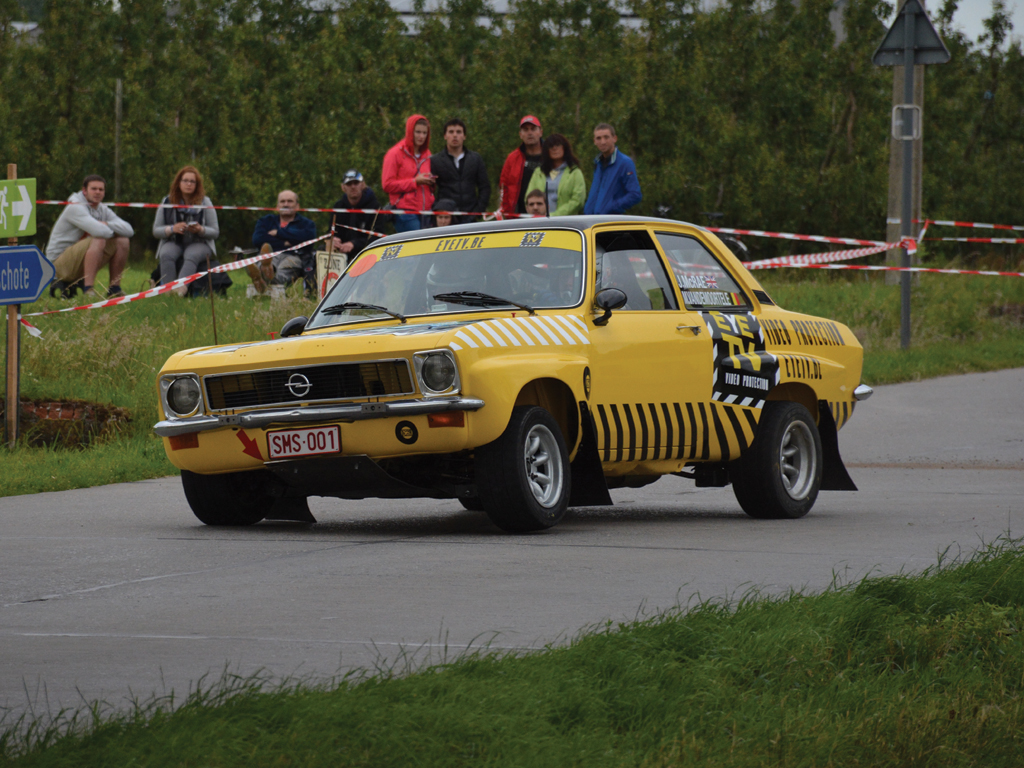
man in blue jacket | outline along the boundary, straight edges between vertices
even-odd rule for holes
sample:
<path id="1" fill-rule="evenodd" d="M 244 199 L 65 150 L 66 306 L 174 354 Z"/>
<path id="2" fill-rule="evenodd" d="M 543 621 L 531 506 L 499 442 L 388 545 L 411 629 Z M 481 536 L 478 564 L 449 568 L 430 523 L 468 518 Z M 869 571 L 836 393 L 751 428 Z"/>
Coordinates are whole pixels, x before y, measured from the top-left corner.
<path id="1" fill-rule="evenodd" d="M 642 195 L 633 160 L 616 148 L 617 136 L 614 127 L 607 123 L 599 123 L 594 130 L 594 143 L 601 154 L 595 160 L 595 172 L 584 210 L 584 214 L 621 214 L 641 201 Z"/>
<path id="2" fill-rule="evenodd" d="M 265 215 L 259 219 L 254 230 L 252 241 L 254 246 L 261 247 L 261 253 L 276 252 L 316 238 L 316 227 L 314 222 L 298 213 L 298 198 L 296 193 L 290 190 L 281 190 L 277 200 L 277 213 Z M 305 291 L 315 290 L 315 274 L 314 247 L 310 245 L 303 248 L 276 255 L 273 259 L 249 266 L 248 271 L 258 294 L 263 294 L 268 284 L 286 286 L 301 278 L 305 278 Z"/>

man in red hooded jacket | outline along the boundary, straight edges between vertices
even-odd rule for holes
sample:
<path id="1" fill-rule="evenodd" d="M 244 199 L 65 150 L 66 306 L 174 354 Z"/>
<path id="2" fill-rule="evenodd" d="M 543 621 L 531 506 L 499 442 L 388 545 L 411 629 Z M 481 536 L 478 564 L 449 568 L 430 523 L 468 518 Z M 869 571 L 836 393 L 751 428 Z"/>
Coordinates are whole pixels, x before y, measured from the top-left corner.
<path id="1" fill-rule="evenodd" d="M 384 156 L 382 174 L 382 188 L 388 193 L 392 206 L 407 212 L 395 216 L 395 227 L 398 232 L 417 230 L 423 226 L 418 211 L 429 211 L 434 203 L 434 177 L 430 171 L 430 153 L 429 145 L 430 129 L 428 120 L 423 115 L 413 114 L 407 119 L 404 139 L 395 144 Z"/>

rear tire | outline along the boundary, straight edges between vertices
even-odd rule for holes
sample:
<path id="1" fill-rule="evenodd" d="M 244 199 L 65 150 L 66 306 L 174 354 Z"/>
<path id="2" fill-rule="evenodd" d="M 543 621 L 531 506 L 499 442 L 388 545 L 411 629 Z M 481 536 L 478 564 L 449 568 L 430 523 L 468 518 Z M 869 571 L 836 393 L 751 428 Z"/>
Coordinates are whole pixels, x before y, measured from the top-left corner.
<path id="1" fill-rule="evenodd" d="M 744 511 L 754 519 L 797 519 L 807 514 L 815 503 L 821 484 L 823 461 L 821 441 L 813 418 L 804 406 L 794 402 L 772 401 L 764 406 L 755 439 L 749 450 L 730 466 L 730 475 L 735 495 Z"/>
<path id="2" fill-rule="evenodd" d="M 235 473 L 215 475 L 205 475 L 182 470 L 181 477 L 186 498 L 195 516 L 206 525 L 217 526 L 249 526 L 263 520 L 275 500 L 267 494 L 252 490 L 252 473 Z"/>
<path id="3" fill-rule="evenodd" d="M 476 475 L 479 498 L 487 515 L 495 525 L 506 532 L 519 533 L 547 529 L 557 524 L 565 515 L 571 490 L 568 451 L 558 424 L 548 411 L 537 406 L 519 406 L 514 408 L 508 425 L 499 439 L 476 450 Z"/>

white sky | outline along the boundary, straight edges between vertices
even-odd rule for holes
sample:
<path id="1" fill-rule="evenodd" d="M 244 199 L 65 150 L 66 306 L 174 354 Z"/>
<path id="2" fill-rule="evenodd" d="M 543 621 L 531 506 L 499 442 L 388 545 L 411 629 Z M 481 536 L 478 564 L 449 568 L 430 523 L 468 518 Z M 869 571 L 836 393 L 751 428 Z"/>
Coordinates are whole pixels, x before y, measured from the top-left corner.
<path id="1" fill-rule="evenodd" d="M 982 21 L 992 15 L 992 0 L 960 0 L 957 10 L 953 18 L 953 24 L 968 36 L 971 40 L 976 42 L 978 37 L 985 32 Z M 1011 16 L 1013 26 L 1012 37 L 1019 39 L 1024 39 L 1024 0 L 1006 0 L 1006 7 Z M 941 6 L 941 0 L 927 0 L 926 7 L 934 23 L 934 18 Z M 894 6 L 900 3 L 896 0 Z"/>

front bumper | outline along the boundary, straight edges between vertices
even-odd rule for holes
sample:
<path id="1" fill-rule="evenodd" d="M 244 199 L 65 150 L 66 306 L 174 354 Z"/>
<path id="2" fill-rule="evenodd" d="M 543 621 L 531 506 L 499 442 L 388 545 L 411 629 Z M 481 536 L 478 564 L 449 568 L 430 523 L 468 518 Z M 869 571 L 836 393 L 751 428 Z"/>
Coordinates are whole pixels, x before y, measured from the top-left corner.
<path id="1" fill-rule="evenodd" d="M 169 437 L 227 427 L 262 428 L 277 424 L 328 422 L 351 422 L 359 420 L 409 416 L 448 411 L 477 411 L 485 405 L 484 401 L 476 398 L 458 397 L 441 397 L 437 398 L 329 406 L 316 406 L 266 410 L 227 415 L 205 415 L 182 418 L 170 418 L 154 424 L 154 432 L 161 437 Z"/>

